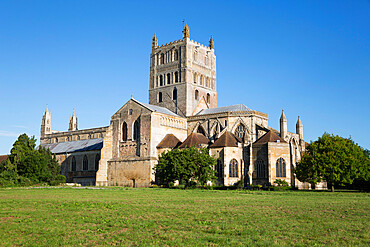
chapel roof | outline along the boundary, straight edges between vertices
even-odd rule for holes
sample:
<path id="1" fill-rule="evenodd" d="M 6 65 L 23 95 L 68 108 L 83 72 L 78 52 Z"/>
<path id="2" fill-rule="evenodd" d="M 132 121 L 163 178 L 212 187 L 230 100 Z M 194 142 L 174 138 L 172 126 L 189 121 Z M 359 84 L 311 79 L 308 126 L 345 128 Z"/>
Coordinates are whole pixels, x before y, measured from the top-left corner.
<path id="1" fill-rule="evenodd" d="M 167 134 L 157 146 L 157 148 L 173 148 L 178 147 L 181 143 L 181 142 L 175 135 L 171 134 Z"/>
<path id="2" fill-rule="evenodd" d="M 252 111 L 252 110 L 243 104 L 236 104 L 238 105 L 234 105 L 221 107 L 206 109 L 204 109 L 197 113 L 196 115 L 202 115 L 219 113 L 228 112 L 240 112 L 245 111 L 247 112 Z"/>
<path id="3" fill-rule="evenodd" d="M 224 131 L 226 132 L 220 136 L 214 143 L 210 145 L 210 148 L 227 147 L 238 147 L 238 143 L 240 142 L 235 135 L 228 131 Z"/>
<path id="4" fill-rule="evenodd" d="M 162 113 L 173 116 L 181 117 L 181 116 L 164 107 L 162 107 L 145 103 L 140 102 L 132 98 L 132 100 L 141 105 L 152 111 Z"/>
<path id="5" fill-rule="evenodd" d="M 79 140 L 75 141 L 65 142 L 46 144 L 41 144 L 41 146 L 45 148 L 50 150 L 51 152 L 55 154 L 68 153 L 86 151 L 98 150 L 102 149 L 103 145 L 103 138 L 96 138 L 98 139 Z"/>
<path id="6" fill-rule="evenodd" d="M 0 155 L 0 163 L 4 161 L 8 158 L 9 155 Z"/>
<path id="7" fill-rule="evenodd" d="M 208 145 L 209 141 L 203 134 L 197 133 L 191 133 L 186 139 L 179 147 L 180 148 L 192 147 L 194 146 L 199 147 L 203 144 Z"/>
<path id="8" fill-rule="evenodd" d="M 279 141 L 281 143 L 285 143 L 287 142 L 273 132 L 271 129 L 270 131 L 269 131 L 257 140 L 254 144 L 264 144 L 270 142 L 275 142 Z"/>

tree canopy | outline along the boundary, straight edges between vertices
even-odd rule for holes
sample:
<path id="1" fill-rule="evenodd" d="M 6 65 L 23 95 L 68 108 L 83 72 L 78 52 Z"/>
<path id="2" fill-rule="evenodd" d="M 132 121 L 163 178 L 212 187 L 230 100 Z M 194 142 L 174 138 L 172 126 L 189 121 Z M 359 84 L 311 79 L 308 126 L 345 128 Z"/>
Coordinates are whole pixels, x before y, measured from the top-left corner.
<path id="1" fill-rule="evenodd" d="M 168 185 L 170 183 L 174 183 L 177 179 L 181 185 L 182 184 L 188 187 L 194 184 L 205 185 L 207 181 L 211 181 L 215 179 L 215 174 L 214 167 L 216 164 L 216 159 L 210 156 L 208 149 L 204 148 L 198 149 L 194 147 L 182 149 L 174 149 L 168 152 L 163 153 L 159 156 L 158 163 L 155 168 L 156 176 L 160 184 Z"/>
<path id="2" fill-rule="evenodd" d="M 369 151 L 355 144 L 353 140 L 340 137 L 324 133 L 318 140 L 313 142 L 308 146 L 306 151 L 301 160 L 297 165 L 295 170 L 298 180 L 305 182 L 315 183 L 326 180 L 334 192 L 334 185 L 340 185 L 351 184 L 356 180 L 360 180 L 369 181 L 370 175 L 370 164 Z"/>
<path id="3" fill-rule="evenodd" d="M 21 134 L 13 145 L 7 160 L 0 164 L 0 185 L 29 185 L 35 183 L 47 183 L 53 185 L 61 182 L 65 182 L 65 177 L 60 174 L 60 166 L 55 158 L 50 151 L 40 146 L 37 150 L 36 147 L 36 140 L 33 136 L 29 137 L 25 134 Z"/>

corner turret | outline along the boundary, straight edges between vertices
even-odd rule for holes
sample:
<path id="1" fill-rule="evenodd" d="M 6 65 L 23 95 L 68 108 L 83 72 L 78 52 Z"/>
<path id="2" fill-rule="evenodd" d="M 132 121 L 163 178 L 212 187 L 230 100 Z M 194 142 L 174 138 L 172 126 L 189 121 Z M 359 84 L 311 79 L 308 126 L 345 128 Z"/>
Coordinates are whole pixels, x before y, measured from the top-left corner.
<path id="1" fill-rule="evenodd" d="M 280 119 L 280 137 L 284 139 L 285 139 L 285 138 L 287 134 L 287 120 L 284 113 L 284 110 L 282 110 L 282 113 Z"/>
<path id="2" fill-rule="evenodd" d="M 298 116 L 298 119 L 296 125 L 296 134 L 298 134 L 301 141 L 302 139 L 303 141 L 303 125 L 300 119 L 300 116 Z"/>
<path id="3" fill-rule="evenodd" d="M 73 108 L 73 114 L 71 118 L 70 117 L 69 127 L 68 131 L 73 131 L 78 130 L 77 125 L 77 119 L 75 115 L 75 111 Z"/>
<path id="4" fill-rule="evenodd" d="M 152 48 L 153 50 L 157 48 L 158 46 L 158 40 L 156 34 L 154 34 L 152 41 Z"/>

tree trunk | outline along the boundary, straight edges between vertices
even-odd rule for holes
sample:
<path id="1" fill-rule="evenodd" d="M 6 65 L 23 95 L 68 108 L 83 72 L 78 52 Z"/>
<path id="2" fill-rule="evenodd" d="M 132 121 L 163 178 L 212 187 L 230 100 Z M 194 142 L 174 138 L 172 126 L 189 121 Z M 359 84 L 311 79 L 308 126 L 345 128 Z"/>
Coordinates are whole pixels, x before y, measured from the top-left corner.
<path id="1" fill-rule="evenodd" d="M 331 185 L 331 192 L 334 192 L 334 185 Z"/>

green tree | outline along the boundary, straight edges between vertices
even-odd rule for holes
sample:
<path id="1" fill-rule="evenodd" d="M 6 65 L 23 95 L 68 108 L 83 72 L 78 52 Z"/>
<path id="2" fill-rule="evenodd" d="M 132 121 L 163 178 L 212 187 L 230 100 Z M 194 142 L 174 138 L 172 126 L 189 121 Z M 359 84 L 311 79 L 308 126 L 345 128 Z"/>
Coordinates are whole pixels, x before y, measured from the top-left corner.
<path id="1" fill-rule="evenodd" d="M 305 182 L 315 183 L 326 180 L 331 187 L 331 191 L 334 191 L 334 185 L 352 184 L 356 180 L 361 179 L 359 180 L 369 181 L 370 173 L 370 163 L 369 152 L 356 144 L 352 140 L 324 133 L 322 137 L 319 137 L 317 141 L 311 143 L 308 147 L 300 162 L 297 165 L 295 170 L 298 180 Z"/>
<path id="2" fill-rule="evenodd" d="M 174 149 L 159 156 L 158 163 L 155 168 L 156 176 L 160 184 L 164 184 L 167 185 L 174 182 L 178 180 L 180 184 L 184 184 L 188 188 L 192 183 L 196 183 L 202 185 L 206 185 L 207 181 L 211 181 L 215 179 L 215 174 L 214 167 L 216 163 L 216 159 L 210 156 L 208 149 L 204 148 L 198 149 L 194 147 L 189 148 L 181 149 Z"/>

